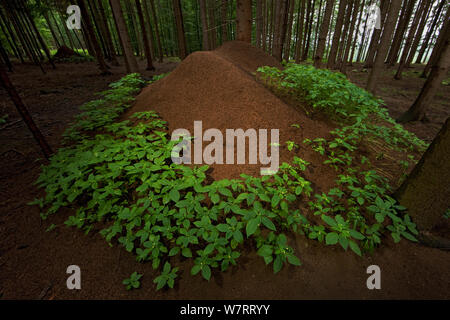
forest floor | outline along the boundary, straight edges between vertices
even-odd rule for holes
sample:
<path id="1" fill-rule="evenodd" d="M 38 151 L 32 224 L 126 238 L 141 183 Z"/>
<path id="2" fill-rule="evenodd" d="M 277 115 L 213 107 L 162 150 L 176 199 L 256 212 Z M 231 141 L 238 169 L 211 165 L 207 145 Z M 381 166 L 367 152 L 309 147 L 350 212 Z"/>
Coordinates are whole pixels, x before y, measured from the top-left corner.
<path id="1" fill-rule="evenodd" d="M 40 172 L 40 165 L 44 163 L 41 154 L 28 130 L 17 114 L 4 90 L 0 94 L 0 111 L 9 115 L 8 123 L 0 128 L 0 297 L 7 299 L 337 299 L 359 298 L 366 299 L 392 298 L 397 299 L 450 299 L 450 293 L 450 253 L 403 240 L 397 245 L 390 238 L 372 254 L 366 254 L 362 258 L 336 247 L 329 247 L 297 236 L 294 247 L 303 264 L 300 268 L 291 266 L 275 275 L 253 251 L 243 255 L 238 266 L 223 274 L 214 273 L 210 282 L 191 277 L 187 267 L 173 290 L 156 292 L 153 280 L 155 273 L 149 264 L 137 263 L 134 256 L 117 246 L 110 247 L 99 234 L 91 233 L 87 235 L 74 228 L 59 227 L 56 231 L 46 232 L 49 223 L 41 221 L 38 208 L 26 204 L 41 194 L 33 184 Z M 29 65 L 16 65 L 16 71 L 11 78 L 38 125 L 54 150 L 60 146 L 61 135 L 77 113 L 80 105 L 96 98 L 95 93 L 107 89 L 107 85 L 125 75 L 122 67 L 112 67 L 113 75 L 100 77 L 94 62 L 77 64 L 61 63 L 54 71 L 47 66 L 45 76 L 37 67 Z M 419 76 L 421 66 L 409 69 L 402 81 L 393 80 L 394 69 L 385 72 L 380 82 L 379 95 L 386 103 L 392 118 L 398 116 L 412 104 L 424 82 Z M 429 123 L 415 122 L 404 126 L 426 142 L 431 142 L 450 113 L 450 91 L 447 86 L 442 86 L 428 113 Z M 66 267 L 73 264 L 79 265 L 82 271 L 82 289 L 71 291 L 66 288 Z M 374 264 L 380 266 L 382 274 L 382 289 L 370 291 L 366 288 L 367 267 Z M 145 273 L 140 290 L 126 291 L 122 282 L 134 271 Z M 368 74 L 359 64 L 348 68 L 349 79 L 363 87 Z M 144 72 L 145 77 L 173 70 L 178 63 L 167 62 L 156 65 L 156 72 Z M 63 224 L 66 214 L 52 216 L 52 223 Z M 141 70 L 146 66 L 141 60 Z"/>

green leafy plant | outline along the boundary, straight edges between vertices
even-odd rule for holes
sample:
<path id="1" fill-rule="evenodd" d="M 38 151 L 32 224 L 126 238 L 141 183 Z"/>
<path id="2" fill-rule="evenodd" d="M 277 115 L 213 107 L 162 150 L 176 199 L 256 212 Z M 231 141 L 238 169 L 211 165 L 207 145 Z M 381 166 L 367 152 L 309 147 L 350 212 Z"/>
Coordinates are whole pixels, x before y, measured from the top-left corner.
<path id="1" fill-rule="evenodd" d="M 140 287 L 140 280 L 142 276 L 143 275 L 136 273 L 138 272 L 133 272 L 130 276 L 130 278 L 125 279 L 123 282 L 123 283 L 126 287 L 127 291 L 128 290 L 136 289 Z"/>

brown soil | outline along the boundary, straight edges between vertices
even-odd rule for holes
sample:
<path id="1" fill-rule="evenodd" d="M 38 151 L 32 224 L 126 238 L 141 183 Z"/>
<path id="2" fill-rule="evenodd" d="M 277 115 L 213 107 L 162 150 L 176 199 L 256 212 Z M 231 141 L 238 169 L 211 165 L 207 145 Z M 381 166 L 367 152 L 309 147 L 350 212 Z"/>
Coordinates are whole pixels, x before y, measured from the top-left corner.
<path id="1" fill-rule="evenodd" d="M 109 247 L 101 236 L 93 233 L 88 235 L 62 225 L 69 212 L 63 212 L 45 221 L 40 220 L 39 209 L 25 205 L 41 193 L 32 185 L 38 175 L 41 156 L 25 126 L 20 121 L 4 91 L 0 91 L 1 99 L 0 111 L 7 111 L 10 116 L 8 127 L 0 129 L 0 159 L 2 167 L 0 171 L 0 295 L 7 299 L 193 299 L 290 299 L 349 298 L 378 299 L 382 298 L 411 299 L 450 298 L 449 253 L 403 240 L 398 245 L 386 238 L 382 247 L 360 258 L 337 247 L 327 247 L 303 237 L 292 238 L 291 242 L 303 263 L 302 267 L 287 267 L 276 276 L 251 249 L 241 257 L 239 265 L 224 273 L 215 273 L 209 283 L 197 277 L 190 277 L 190 262 L 180 262 L 183 272 L 174 290 L 156 292 L 152 281 L 156 274 L 149 264 L 136 263 L 134 256 L 119 247 Z M 258 50 L 245 50 L 241 44 L 228 45 L 216 52 L 197 53 L 190 56 L 170 76 L 143 90 L 133 111 L 149 109 L 157 110 L 169 124 L 170 128 L 184 128 L 192 130 L 193 120 L 202 120 L 204 128 L 280 128 L 280 144 L 290 138 L 300 142 L 303 138 L 325 135 L 330 125 L 309 119 L 281 101 L 253 80 L 248 72 L 254 71 L 257 65 L 269 63 Z M 113 68 L 114 76 L 100 77 L 94 63 L 58 64 L 58 69 L 43 76 L 37 67 L 17 65 L 12 78 L 25 102 L 53 148 L 58 148 L 62 131 L 78 112 L 77 106 L 96 97 L 93 93 L 106 89 L 108 83 L 123 76 L 123 68 Z M 432 123 L 411 125 L 414 132 L 432 139 L 435 133 L 434 129 L 447 114 L 449 93 L 444 88 L 441 93 L 446 99 L 444 105 L 438 100 L 433 105 L 436 117 L 430 116 Z M 80 266 L 82 273 L 82 290 L 72 292 L 66 288 L 66 267 L 72 264 Z M 379 265 L 382 273 L 382 289 L 371 291 L 366 288 L 366 268 L 373 264 Z M 238 171 L 231 166 L 216 167 L 212 174 L 217 178 L 237 176 L 243 170 L 254 174 L 260 167 L 240 166 Z M 387 107 L 395 113 L 410 105 L 410 98 L 401 101 L 397 93 L 379 92 L 386 101 L 393 100 Z M 144 274 L 141 290 L 126 291 L 122 283 L 134 270 Z M 308 178 L 325 188 L 331 175 L 319 166 Z M 411 78 L 400 81 L 410 97 L 417 96 L 420 80 Z M 173 69 L 173 64 L 156 65 L 158 74 Z M 304 148 L 297 151 L 303 157 L 315 157 Z M 46 228 L 53 223 L 58 225 L 56 231 L 45 233 Z M 359 70 L 350 74 L 352 79 L 365 73 Z M 301 129 L 290 128 L 291 123 L 300 123 Z M 281 149 L 282 160 L 289 156 L 286 150 Z M 310 158 L 311 162 L 320 163 L 319 159 Z M 388 83 L 390 74 L 381 82 Z"/>

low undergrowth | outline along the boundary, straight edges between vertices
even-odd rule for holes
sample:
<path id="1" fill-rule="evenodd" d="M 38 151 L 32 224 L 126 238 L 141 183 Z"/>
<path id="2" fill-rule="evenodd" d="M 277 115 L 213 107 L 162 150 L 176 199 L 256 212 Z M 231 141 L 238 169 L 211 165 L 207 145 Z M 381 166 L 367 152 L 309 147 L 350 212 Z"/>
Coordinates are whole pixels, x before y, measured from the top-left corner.
<path id="1" fill-rule="evenodd" d="M 295 155 L 291 163 L 283 163 L 278 173 L 272 176 L 254 177 L 242 175 L 242 179 L 211 181 L 207 178 L 208 166 L 191 168 L 171 162 L 171 153 L 176 141 L 171 141 L 164 121 L 153 111 L 135 113 L 130 120 L 114 122 L 129 106 L 144 83 L 137 74 L 132 74 L 111 85 L 111 89 L 101 94 L 101 99 L 83 105 L 84 112 L 65 135 L 67 145 L 59 150 L 51 159 L 50 164 L 44 167 L 37 184 L 45 190 L 45 197 L 32 202 L 40 206 L 42 219 L 46 219 L 64 207 L 73 208 L 73 213 L 64 224 L 90 232 L 100 226 L 100 232 L 109 243 L 122 245 L 127 251 L 135 254 L 138 262 L 150 262 L 153 268 L 162 271 L 154 280 L 157 289 L 174 286 L 179 270 L 175 265 L 186 259 L 192 259 L 193 263 L 190 273 L 210 280 L 214 270 L 224 271 L 238 263 L 244 247 L 254 248 L 276 274 L 287 264 L 299 266 L 301 262 L 290 245 L 288 235 L 296 232 L 329 245 L 338 245 L 359 255 L 376 248 L 388 233 L 397 242 L 403 237 L 416 242 L 416 226 L 389 195 L 386 179 L 376 174 L 375 170 L 365 170 L 356 166 L 353 157 L 360 132 L 343 128 L 336 131 L 336 141 L 330 142 L 321 140 L 308 142 L 319 152 L 330 155 L 330 164 L 341 170 L 336 187 L 327 193 L 315 194 L 311 182 L 303 177 L 309 163 Z M 139 287 L 140 276 L 136 273 L 123 282 L 128 289 Z"/>

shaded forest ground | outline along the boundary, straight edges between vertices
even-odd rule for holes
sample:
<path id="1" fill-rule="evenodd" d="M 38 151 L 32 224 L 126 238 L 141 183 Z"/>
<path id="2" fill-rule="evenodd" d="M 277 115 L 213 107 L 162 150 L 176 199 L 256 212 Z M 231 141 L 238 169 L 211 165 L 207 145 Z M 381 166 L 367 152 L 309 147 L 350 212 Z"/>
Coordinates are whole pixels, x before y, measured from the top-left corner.
<path id="1" fill-rule="evenodd" d="M 396 246 L 390 239 L 373 254 L 361 258 L 337 248 L 325 247 L 318 243 L 296 239 L 295 248 L 304 265 L 298 268 L 290 267 L 275 276 L 270 275 L 271 271 L 253 252 L 241 257 L 239 266 L 224 274 L 214 274 L 211 283 L 190 276 L 187 268 L 175 290 L 156 292 L 152 283 L 155 274 L 149 265 L 136 263 L 135 258 L 120 247 L 110 248 L 99 234 L 84 235 L 81 231 L 70 228 L 58 228 L 57 232 L 45 233 L 48 223 L 40 220 L 38 209 L 25 204 L 37 196 L 38 192 L 33 185 L 40 171 L 41 155 L 26 127 L 19 119 L 5 92 L 0 90 L 0 111 L 9 114 L 8 124 L 0 130 L 0 211 L 0 296 L 7 298 L 51 299 L 74 298 L 80 299 L 107 298 L 193 298 L 262 298 L 283 299 L 316 298 L 449 298 L 449 253 L 429 248 L 403 240 Z M 54 149 L 58 147 L 64 130 L 78 112 L 78 106 L 95 98 L 95 93 L 106 89 L 108 84 L 124 75 L 123 68 L 113 68 L 113 76 L 99 77 L 95 63 L 59 64 L 56 71 L 47 67 L 48 73 L 44 76 L 36 66 L 17 65 L 15 73 L 11 77 L 34 118 Z M 402 81 L 393 80 L 394 69 L 387 71 L 380 80 L 379 94 L 384 100 L 393 117 L 397 116 L 411 105 L 425 81 L 419 78 L 420 66 L 409 70 Z M 447 86 L 442 86 L 429 112 L 430 123 L 410 123 L 405 127 L 429 143 L 450 114 L 448 106 L 450 94 Z M 82 273 L 82 291 L 70 291 L 65 288 L 66 269 L 69 264 L 81 265 Z M 382 291 L 368 291 L 365 285 L 367 275 L 365 269 L 372 264 L 378 264 L 382 271 Z M 145 273 L 141 290 L 126 292 L 121 282 L 134 271 Z M 363 87 L 368 74 L 356 65 L 348 68 L 350 80 Z M 173 69 L 177 63 L 167 62 L 161 65 L 156 64 L 157 73 L 164 73 Z M 64 214 L 56 215 L 52 223 L 62 224 L 65 218 Z M 155 73 L 143 72 L 148 77 Z"/>

